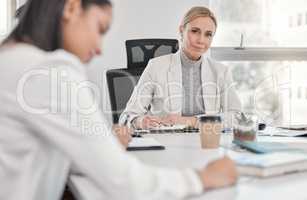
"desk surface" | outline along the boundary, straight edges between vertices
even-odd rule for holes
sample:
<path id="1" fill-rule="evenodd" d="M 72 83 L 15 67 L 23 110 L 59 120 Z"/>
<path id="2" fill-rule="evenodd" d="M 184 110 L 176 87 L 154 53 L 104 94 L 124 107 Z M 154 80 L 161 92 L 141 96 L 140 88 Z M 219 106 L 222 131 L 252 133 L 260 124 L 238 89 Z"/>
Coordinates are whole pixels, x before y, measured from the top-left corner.
<path id="1" fill-rule="evenodd" d="M 284 199 L 307 200 L 307 172 L 304 172 L 263 179 L 259 178 L 243 177 L 240 178 L 237 185 L 232 187 L 207 192 L 200 197 L 194 198 L 192 199 L 215 199 L 213 200 L 222 199 L 250 200 L 269 199 L 275 199 L 282 200 Z M 130 152 L 146 163 L 158 166 L 169 167 L 177 167 L 181 168 L 190 167 L 198 168 L 202 167 L 207 163 L 212 160 L 222 156 L 227 152 L 225 149 L 221 148 L 213 150 L 201 150 L 199 136 L 197 133 L 188 133 L 190 134 L 181 133 L 177 134 L 149 134 L 144 137 L 153 137 L 166 146 L 166 150 L 156 151 L 148 151 Z M 296 147 L 302 148 L 307 150 L 307 138 L 297 138 L 275 137 L 262 136 L 257 138 L 260 141 L 274 141 L 283 142 Z M 229 138 L 222 138 L 223 142 L 228 142 Z"/>

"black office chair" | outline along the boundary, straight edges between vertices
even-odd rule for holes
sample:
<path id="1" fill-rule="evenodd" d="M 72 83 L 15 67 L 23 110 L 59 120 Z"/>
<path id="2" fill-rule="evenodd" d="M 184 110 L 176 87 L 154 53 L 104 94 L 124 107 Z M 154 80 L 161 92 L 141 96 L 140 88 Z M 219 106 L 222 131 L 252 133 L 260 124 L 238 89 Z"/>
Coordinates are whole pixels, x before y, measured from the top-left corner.
<path id="1" fill-rule="evenodd" d="M 120 115 L 123 111 L 125 109 L 126 105 L 129 100 L 134 88 L 138 81 L 144 69 L 145 68 L 137 68 L 135 69 L 116 69 L 108 70 L 106 74 L 109 92 L 111 106 L 112 112 L 113 123 L 115 124 L 118 123 Z"/>
<path id="2" fill-rule="evenodd" d="M 178 40 L 174 39 L 137 39 L 135 40 L 126 40 L 126 49 L 127 55 L 128 69 L 142 67 L 140 68 L 145 68 L 149 60 L 152 58 L 176 52 L 177 51 L 179 47 Z"/>

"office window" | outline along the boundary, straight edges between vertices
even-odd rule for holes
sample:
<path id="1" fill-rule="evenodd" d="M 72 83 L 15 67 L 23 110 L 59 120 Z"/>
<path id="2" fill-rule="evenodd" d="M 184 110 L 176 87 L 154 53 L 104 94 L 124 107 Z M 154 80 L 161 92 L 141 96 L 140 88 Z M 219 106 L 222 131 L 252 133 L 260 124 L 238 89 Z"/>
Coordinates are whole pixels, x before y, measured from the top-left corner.
<path id="1" fill-rule="evenodd" d="M 299 13 L 297 19 L 297 25 L 300 26 L 302 25 L 302 17 L 303 17 L 301 13 Z"/>
<path id="2" fill-rule="evenodd" d="M 0 0 L 0 42 L 7 36 L 12 28 L 14 21 L 13 23 L 13 18 L 15 11 L 17 2 L 14 0 Z"/>
<path id="3" fill-rule="evenodd" d="M 7 34 L 8 30 L 8 3 L 7 5 L 8 1 L 6 0 L 1 0 L 0 3 L 0 38 L 5 36 Z"/>
<path id="4" fill-rule="evenodd" d="M 307 100 L 307 81 L 303 74 L 307 74 L 307 61 L 238 61 L 234 62 L 225 62 L 223 63 L 232 68 L 234 81 L 238 84 L 236 86 L 239 94 L 242 99 L 243 105 L 245 111 L 253 111 L 264 121 L 270 124 L 306 124 L 307 120 L 306 118 L 307 108 L 306 104 Z"/>
<path id="5" fill-rule="evenodd" d="M 293 17 L 291 16 L 289 16 L 289 26 L 290 28 L 293 27 Z"/>
<path id="6" fill-rule="evenodd" d="M 307 49 L 287 48 L 282 49 L 272 48 L 249 48 L 245 49 L 223 48 L 216 47 L 212 49 L 211 53 L 213 58 L 223 63 L 230 68 L 233 74 L 233 78 L 236 84 L 236 88 L 242 101 L 244 111 L 252 111 L 258 114 L 261 119 L 269 124 L 275 125 L 286 124 L 307 124 L 307 120 L 306 116 L 307 110 L 307 80 L 305 76 L 307 73 Z"/>
<path id="7" fill-rule="evenodd" d="M 306 26 L 301 26 L 305 23 L 303 13 L 306 12 L 307 4 L 305 0 L 255 0 L 237 0 L 233 1 L 225 0 L 211 0 L 209 5 L 216 15 L 218 19 L 218 29 L 212 46 L 239 46 L 240 42 L 240 35 L 244 34 L 244 45 L 251 47 L 306 47 L 307 45 L 306 34 L 307 36 L 307 30 Z M 292 26 L 296 29 L 294 33 Z"/>
<path id="8" fill-rule="evenodd" d="M 210 0 L 210 8 L 216 13 L 218 20 L 218 29 L 214 39 L 212 51 L 212 57 L 222 62 L 231 68 L 235 82 L 237 83 L 237 89 L 243 102 L 244 110 L 252 110 L 258 113 L 261 118 L 268 123 L 277 124 L 307 124 L 307 118 L 305 117 L 307 112 L 307 82 L 303 76 L 307 73 L 307 27 L 303 25 L 305 18 L 302 13 L 306 13 L 307 2 L 303 0 L 298 0 L 294 1 L 290 0 L 238 0 L 234 1 L 222 0 Z M 241 34 L 243 34 L 243 48 L 239 48 L 241 41 Z"/>

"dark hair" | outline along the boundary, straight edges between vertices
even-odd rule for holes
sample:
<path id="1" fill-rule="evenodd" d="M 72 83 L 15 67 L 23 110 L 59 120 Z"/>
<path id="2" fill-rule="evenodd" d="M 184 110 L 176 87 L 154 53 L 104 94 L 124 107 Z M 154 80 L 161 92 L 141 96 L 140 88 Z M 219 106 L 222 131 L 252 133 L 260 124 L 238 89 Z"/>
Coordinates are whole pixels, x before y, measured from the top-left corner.
<path id="1" fill-rule="evenodd" d="M 53 51 L 62 47 L 62 38 L 61 21 L 66 0 L 29 0 L 19 11 L 17 16 L 19 20 L 18 24 L 4 42 L 5 43 L 11 41 L 30 43 L 46 51 Z M 112 6 L 112 3 L 108 0 L 80 0 L 83 8 L 86 9 L 91 5 L 108 6 Z"/>
<path id="2" fill-rule="evenodd" d="M 20 18 L 22 13 L 25 8 L 25 5 L 20 6 L 16 11 L 15 14 L 15 18 L 19 19 Z"/>

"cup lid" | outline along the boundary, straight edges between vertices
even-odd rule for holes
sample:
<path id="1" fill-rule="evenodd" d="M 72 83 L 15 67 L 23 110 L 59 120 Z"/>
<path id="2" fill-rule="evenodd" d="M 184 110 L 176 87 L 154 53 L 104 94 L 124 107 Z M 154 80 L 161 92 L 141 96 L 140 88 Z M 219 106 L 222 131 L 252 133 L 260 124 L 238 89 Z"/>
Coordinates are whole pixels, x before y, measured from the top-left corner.
<path id="1" fill-rule="evenodd" d="M 221 116 L 217 115 L 202 115 L 204 116 L 200 116 L 199 119 L 200 122 L 221 122 Z"/>

